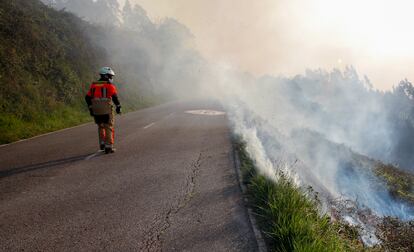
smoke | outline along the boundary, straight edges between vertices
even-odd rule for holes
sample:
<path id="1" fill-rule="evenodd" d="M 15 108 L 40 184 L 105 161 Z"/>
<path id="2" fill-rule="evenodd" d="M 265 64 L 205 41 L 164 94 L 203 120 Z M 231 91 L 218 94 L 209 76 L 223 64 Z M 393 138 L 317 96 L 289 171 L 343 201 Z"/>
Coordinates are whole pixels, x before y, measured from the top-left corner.
<path id="1" fill-rule="evenodd" d="M 156 103 L 161 99 L 166 100 L 181 98 L 186 94 L 194 96 L 194 92 L 188 93 L 188 89 L 199 90 L 201 70 L 207 63 L 194 48 L 192 33 L 187 27 L 172 18 L 165 18 L 155 22 L 148 17 L 147 13 L 141 6 L 132 4 L 127 0 L 122 6 L 118 0 L 41 0 L 45 3 L 59 10 L 64 9 L 73 13 L 90 23 L 92 28 L 85 30 L 86 34 L 96 46 L 102 48 L 106 53 L 104 60 L 98 64 L 109 65 L 114 68 L 117 74 L 115 82 L 118 86 L 123 103 L 135 108 L 141 104 Z"/>
<path id="2" fill-rule="evenodd" d="M 212 0 L 208 1 L 198 0 L 177 0 L 173 1 L 157 0 L 129 0 L 141 4 L 153 18 L 168 16 L 176 17 L 191 29 L 196 38 L 197 47 L 205 58 L 213 61 L 224 60 L 239 68 L 256 74 L 291 75 L 304 72 L 307 67 L 330 69 L 336 67 L 343 69 L 348 64 L 352 64 L 360 71 L 369 75 L 376 87 L 383 89 L 389 89 L 405 76 L 413 80 L 414 55 L 413 46 L 414 36 L 409 32 L 411 28 L 410 12 L 413 8 L 413 2 L 405 0 L 392 1 L 388 0 L 379 1 L 371 0 L 360 1 L 356 0 L 343 1 L 339 0 L 263 0 L 259 1 L 241 0 Z"/>
<path id="3" fill-rule="evenodd" d="M 305 75 L 299 75 L 293 78 L 263 77 L 252 83 L 230 83 L 227 78 L 222 82 L 230 91 L 221 96 L 229 111 L 231 120 L 237 133 L 241 134 L 247 142 L 249 152 L 262 172 L 270 177 L 274 178 L 275 170 L 281 169 L 296 181 L 305 185 L 310 185 L 328 199 L 344 198 L 357 202 L 359 207 L 371 209 L 377 216 L 392 216 L 407 220 L 414 219 L 414 209 L 410 205 L 392 197 L 383 182 L 374 173 L 375 160 L 400 164 L 402 169 L 413 172 L 412 147 L 404 143 L 407 136 L 412 136 L 414 129 L 410 120 L 413 109 L 412 92 L 414 87 L 407 81 L 402 82 L 391 92 L 382 93 L 372 89 L 367 79 L 361 80 L 355 70 L 350 66 L 343 72 L 336 70 L 329 72 L 320 70 L 312 71 L 308 70 Z"/>
<path id="4" fill-rule="evenodd" d="M 414 219 L 414 207 L 412 202 L 406 202 L 392 195 L 384 181 L 375 174 L 375 168 L 379 161 L 397 164 L 408 172 L 413 172 L 412 145 L 408 143 L 414 134 L 413 113 L 413 86 L 409 81 L 403 81 L 390 92 L 380 92 L 373 89 L 367 77 L 360 79 L 354 68 L 349 67 L 343 72 L 334 69 L 330 72 L 321 70 L 307 71 L 305 75 L 288 78 L 267 76 L 257 79 L 220 65 L 213 74 L 217 76 L 214 96 L 219 98 L 226 108 L 235 133 L 242 136 L 246 143 L 246 149 L 262 174 L 277 182 L 280 172 L 288 176 L 295 184 L 307 189 L 309 185 L 317 193 L 322 204 L 320 209 L 352 225 L 359 226 L 361 238 L 367 246 L 372 246 L 381 242 L 375 235 L 379 217 L 391 216 L 406 221 Z M 413 184 L 410 191 L 414 191 Z"/>
<path id="5" fill-rule="evenodd" d="M 307 70 L 305 74 L 290 78 L 270 76 L 255 77 L 223 63 L 209 63 L 194 49 L 192 33 L 175 19 L 167 18 L 153 23 L 143 8 L 128 4 L 113 11 L 116 1 L 110 0 L 87 1 L 73 0 L 70 6 L 67 1 L 54 0 L 54 4 L 82 14 L 88 20 L 92 20 L 104 6 L 109 7 L 104 12 L 116 21 L 109 29 L 106 20 L 101 22 L 97 33 L 90 34 L 93 41 L 107 51 L 109 63 L 119 72 L 127 98 L 146 97 L 192 98 L 201 96 L 220 100 L 227 111 L 235 132 L 247 141 L 247 150 L 263 174 L 274 180 L 278 179 L 278 170 L 287 175 L 298 185 L 310 186 L 322 196 L 326 207 L 337 199 L 354 202 L 357 209 L 369 209 L 377 216 L 392 216 L 407 220 L 414 220 L 414 210 L 412 205 L 392 197 L 381 179 L 376 176 L 373 169 L 378 161 L 395 164 L 402 170 L 414 173 L 414 146 L 411 142 L 414 137 L 414 88 L 410 82 L 403 81 L 389 92 L 376 91 L 367 77 L 361 78 L 353 67 L 348 67 L 343 71 Z M 353 215 L 355 222 L 363 222 Z M 100 8 L 93 8 L 99 4 Z"/>

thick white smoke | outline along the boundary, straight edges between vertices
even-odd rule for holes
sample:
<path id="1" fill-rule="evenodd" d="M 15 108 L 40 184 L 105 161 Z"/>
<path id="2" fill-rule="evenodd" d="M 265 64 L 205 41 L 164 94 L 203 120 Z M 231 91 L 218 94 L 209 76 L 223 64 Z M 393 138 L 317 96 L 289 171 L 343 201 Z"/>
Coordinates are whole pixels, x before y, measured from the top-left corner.
<path id="1" fill-rule="evenodd" d="M 360 227 L 361 238 L 367 246 L 371 246 L 381 242 L 375 235 L 375 223 L 371 222 L 369 215 L 382 217 L 387 216 L 397 217 L 405 221 L 414 219 L 414 208 L 412 204 L 402 201 L 391 195 L 385 182 L 373 172 L 378 161 L 402 164 L 404 169 L 413 171 L 412 158 L 405 153 L 412 153 L 412 146 L 405 143 L 407 136 L 412 136 L 414 132 L 412 116 L 414 106 L 412 98 L 413 86 L 407 81 L 402 82 L 391 92 L 384 93 L 373 90 L 367 78 L 361 80 L 353 68 L 347 68 L 344 73 L 337 70 L 326 72 L 321 70 L 311 71 L 293 78 L 279 78 L 267 76 L 257 80 L 248 75 L 221 66 L 209 74 L 216 77 L 212 95 L 218 97 L 227 109 L 235 133 L 241 135 L 246 142 L 247 150 L 261 173 L 276 181 L 279 170 L 291 178 L 295 184 L 305 187 L 311 186 L 319 195 L 322 205 L 322 210 L 326 212 L 336 211 L 344 221 Z"/>
<path id="2" fill-rule="evenodd" d="M 401 113 L 405 114 L 411 112 L 414 105 L 409 94 L 412 90 L 411 84 L 403 81 L 393 92 L 383 93 L 373 90 L 368 80 L 361 80 L 353 68 L 347 68 L 344 73 L 337 70 L 330 72 L 321 71 L 309 71 L 304 75 L 300 75 L 293 78 L 277 78 L 269 76 L 256 80 L 248 76 L 239 75 L 228 69 L 215 72 L 221 87 L 214 87 L 228 110 L 230 118 L 237 133 L 241 134 L 247 142 L 247 149 L 263 173 L 274 179 L 275 169 L 282 169 L 299 183 L 310 185 L 327 199 L 345 198 L 356 202 L 360 208 L 370 208 L 377 216 L 392 216 L 407 220 L 414 219 L 414 209 L 407 203 L 398 200 L 391 196 L 385 184 L 372 172 L 377 160 L 411 165 L 411 160 L 405 160 L 404 152 L 410 152 L 412 149 L 401 150 L 401 135 L 410 135 L 414 131 L 407 117 L 401 117 Z M 412 170 L 413 166 L 405 166 L 405 170 Z M 398 146 L 399 152 L 394 150 Z"/>

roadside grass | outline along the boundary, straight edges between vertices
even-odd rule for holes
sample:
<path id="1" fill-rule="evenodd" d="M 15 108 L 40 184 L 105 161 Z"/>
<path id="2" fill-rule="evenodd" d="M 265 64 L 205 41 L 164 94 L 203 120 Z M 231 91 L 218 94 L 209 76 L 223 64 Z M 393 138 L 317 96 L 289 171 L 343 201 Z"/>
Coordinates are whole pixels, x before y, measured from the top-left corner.
<path id="1" fill-rule="evenodd" d="M 79 103 L 68 105 L 61 103 L 57 103 L 51 108 L 47 108 L 48 111 L 43 111 L 37 106 L 32 106 L 30 111 L 24 111 L 24 113 L 0 113 L 0 144 L 5 144 L 32 137 L 42 134 L 74 126 L 93 121 L 88 112 L 85 104 Z M 121 99 L 123 107 L 122 110 L 123 114 L 145 108 L 161 104 L 167 101 L 154 96 L 149 96 L 134 100 L 130 97 L 126 97 L 126 99 Z"/>
<path id="2" fill-rule="evenodd" d="M 249 201 L 254 212 L 259 226 L 264 236 L 269 249 L 272 251 L 362 251 L 366 250 L 360 240 L 356 228 L 336 222 L 331 221 L 329 216 L 320 214 L 317 199 L 311 197 L 312 192 L 306 192 L 292 183 L 291 180 L 282 174 L 277 182 L 272 181 L 257 172 L 254 163 L 245 150 L 245 146 L 241 141 L 236 140 L 235 146 L 240 158 L 243 181 L 246 185 L 248 192 Z"/>
<path id="3" fill-rule="evenodd" d="M 57 104 L 52 108 L 48 108 L 49 111 L 42 111 L 34 105 L 32 111 L 26 111 L 25 113 L 21 113 L 18 115 L 10 113 L 0 113 L 0 144 L 5 144 L 32 137 L 42 134 L 74 126 L 93 121 L 92 117 L 90 116 L 85 104 L 81 103 L 77 104 L 67 105 L 63 104 Z M 125 99 L 122 110 L 123 114 L 135 111 L 141 109 L 161 104 L 167 101 L 160 98 L 148 96 L 135 101 L 131 102 L 132 99 Z"/>
<path id="4" fill-rule="evenodd" d="M 61 106 L 48 113 L 45 112 L 41 113 L 38 112 L 34 114 L 29 118 L 24 118 L 18 117 L 12 114 L 0 114 L 0 144 L 4 144 L 31 137 L 41 134 L 54 131 L 92 121 L 89 115 L 84 109 L 77 107 Z"/>

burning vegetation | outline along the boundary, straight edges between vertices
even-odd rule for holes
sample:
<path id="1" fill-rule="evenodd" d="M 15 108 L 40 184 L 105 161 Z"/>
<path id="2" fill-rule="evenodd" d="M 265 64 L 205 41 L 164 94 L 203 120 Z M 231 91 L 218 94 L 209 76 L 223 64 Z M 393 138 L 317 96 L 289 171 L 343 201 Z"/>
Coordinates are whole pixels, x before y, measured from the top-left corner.
<path id="1" fill-rule="evenodd" d="M 374 169 L 376 175 L 384 180 L 386 185 L 392 196 L 397 199 L 402 200 L 409 203 L 414 207 L 414 175 L 406 171 L 401 170 L 394 166 L 389 164 L 388 165 L 381 163 L 377 163 Z"/>
<path id="2" fill-rule="evenodd" d="M 299 187 L 287 176 L 280 172 L 277 182 L 261 175 L 256 166 L 254 161 L 247 152 L 245 143 L 236 140 L 235 148 L 239 155 L 243 179 L 248 189 L 251 206 L 255 213 L 261 230 L 271 251 L 291 251 L 295 250 L 328 251 L 414 251 L 414 221 L 403 221 L 397 218 L 389 217 L 381 217 L 375 214 L 371 209 L 359 207 L 357 202 L 340 198 L 329 201 L 327 213 L 320 212 L 323 204 L 318 194 L 311 186 L 306 189 Z M 395 173 L 393 177 L 398 180 L 398 176 L 407 183 L 407 178 L 412 178 L 411 174 L 400 172 L 393 166 L 380 165 L 388 168 L 389 173 Z M 381 168 L 376 167 L 377 171 Z"/>

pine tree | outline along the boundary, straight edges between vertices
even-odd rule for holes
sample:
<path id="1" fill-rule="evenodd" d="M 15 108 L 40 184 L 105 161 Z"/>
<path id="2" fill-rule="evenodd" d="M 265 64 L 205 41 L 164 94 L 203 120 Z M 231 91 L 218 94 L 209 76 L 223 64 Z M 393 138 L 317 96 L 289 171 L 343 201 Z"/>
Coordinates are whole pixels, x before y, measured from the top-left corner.
<path id="1" fill-rule="evenodd" d="M 93 19 L 89 21 L 92 21 L 98 23 L 102 25 L 111 27 L 113 26 L 119 27 L 121 24 L 120 16 L 121 18 L 120 10 L 120 6 L 117 0 L 97 0 L 94 4 L 94 9 L 90 11 L 95 14 L 94 15 Z M 91 1 L 93 0 L 88 0 Z"/>
<path id="2" fill-rule="evenodd" d="M 129 0 L 126 0 L 122 13 L 123 16 L 124 26 L 128 27 L 134 22 L 132 21 L 133 15 L 133 11 Z"/>
<path id="3" fill-rule="evenodd" d="M 44 3 L 53 7 L 56 9 L 64 9 L 73 13 L 87 21 L 100 24 L 104 26 L 121 26 L 121 15 L 119 2 L 116 0 L 96 0 L 98 1 L 89 0 L 42 0 Z"/>
<path id="4" fill-rule="evenodd" d="M 131 6 L 129 0 L 127 0 L 123 9 L 123 11 L 124 27 L 131 30 L 142 32 L 149 31 L 154 28 L 154 25 L 149 18 L 146 12 L 141 6 L 137 5 Z"/>

